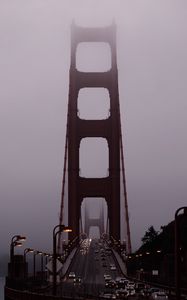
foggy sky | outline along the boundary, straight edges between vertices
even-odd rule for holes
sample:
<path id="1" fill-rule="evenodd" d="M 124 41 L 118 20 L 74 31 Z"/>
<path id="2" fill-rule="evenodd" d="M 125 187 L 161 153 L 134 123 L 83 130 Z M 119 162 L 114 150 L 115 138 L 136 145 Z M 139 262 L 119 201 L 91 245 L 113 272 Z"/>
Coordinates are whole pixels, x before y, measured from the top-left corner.
<path id="1" fill-rule="evenodd" d="M 0 121 L 0 137 L 1 141 L 0 162 L 0 199 L 1 203 L 0 218 L 1 253 L 7 251 L 11 236 L 18 233 L 23 233 L 28 237 L 27 246 L 46 251 L 52 247 L 52 229 L 58 222 L 60 204 L 67 108 L 70 58 L 70 25 L 73 19 L 78 24 L 84 26 L 100 26 L 110 24 L 114 18 L 117 25 L 117 54 L 119 77 L 119 88 L 125 158 L 127 188 L 132 240 L 134 250 L 140 245 L 140 240 L 148 226 L 153 225 L 158 230 L 173 219 L 176 208 L 186 205 L 187 195 L 187 143 L 186 139 L 187 111 L 187 37 L 186 33 L 187 23 L 187 2 L 183 0 L 66 0 L 0 0 Z"/>

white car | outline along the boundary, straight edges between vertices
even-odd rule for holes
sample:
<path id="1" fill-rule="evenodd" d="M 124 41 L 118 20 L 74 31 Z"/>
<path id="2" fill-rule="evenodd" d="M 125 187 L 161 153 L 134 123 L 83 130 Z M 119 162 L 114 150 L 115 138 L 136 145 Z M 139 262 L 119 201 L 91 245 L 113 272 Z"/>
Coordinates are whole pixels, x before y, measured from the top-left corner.
<path id="1" fill-rule="evenodd" d="M 133 287 L 134 288 L 135 287 L 135 283 L 132 281 L 128 281 L 127 286 L 129 287 Z"/>
<path id="2" fill-rule="evenodd" d="M 109 281 L 112 280 L 111 276 L 107 274 L 104 274 L 104 277 L 105 281 Z"/>
<path id="3" fill-rule="evenodd" d="M 117 290 L 116 291 L 116 295 L 117 299 L 126 299 L 126 298 L 128 294 L 127 290 L 125 289 L 119 289 Z"/>
<path id="4" fill-rule="evenodd" d="M 150 298 L 153 300 L 167 300 L 168 298 L 167 294 L 163 291 L 157 291 L 159 292 L 154 292 L 152 293 Z"/>
<path id="5" fill-rule="evenodd" d="M 70 272 L 69 274 L 69 278 L 75 278 L 76 277 L 74 272 Z"/>
<path id="6" fill-rule="evenodd" d="M 115 294 L 103 293 L 105 294 L 101 294 L 99 298 L 102 299 L 116 299 L 116 295 Z"/>
<path id="7" fill-rule="evenodd" d="M 131 287 L 127 288 L 129 287 L 126 288 L 127 294 L 127 296 L 132 296 L 136 294 L 134 293 L 136 293 L 134 288 L 129 288 Z"/>

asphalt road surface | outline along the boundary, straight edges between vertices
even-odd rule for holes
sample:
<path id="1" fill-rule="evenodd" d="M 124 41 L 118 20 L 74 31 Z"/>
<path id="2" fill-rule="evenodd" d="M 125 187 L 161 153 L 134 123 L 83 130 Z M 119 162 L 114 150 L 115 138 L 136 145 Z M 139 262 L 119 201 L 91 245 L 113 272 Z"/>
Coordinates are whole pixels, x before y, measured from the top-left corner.
<path id="1" fill-rule="evenodd" d="M 111 278 L 114 279 L 119 276 L 123 276 L 110 250 L 106 244 L 95 239 L 93 240 L 85 239 L 78 250 L 76 255 L 72 262 L 71 266 L 67 275 L 62 284 L 58 288 L 58 295 L 64 295 L 72 297 L 83 296 L 99 296 L 103 292 L 111 293 L 112 289 L 105 287 L 105 283 L 104 274 L 111 275 Z M 74 278 L 71 278 L 70 273 L 73 275 L 72 272 L 75 274 L 75 278 L 80 278 L 80 282 L 74 283 Z M 111 269 L 111 265 L 115 266 L 113 271 Z"/>

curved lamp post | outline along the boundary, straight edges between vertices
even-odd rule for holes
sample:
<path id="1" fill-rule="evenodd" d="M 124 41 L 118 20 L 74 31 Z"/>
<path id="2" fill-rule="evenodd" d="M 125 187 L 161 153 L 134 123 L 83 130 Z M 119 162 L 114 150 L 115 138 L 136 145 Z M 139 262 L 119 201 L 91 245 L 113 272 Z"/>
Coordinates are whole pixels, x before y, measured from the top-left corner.
<path id="1" fill-rule="evenodd" d="M 40 251 L 34 251 L 33 254 L 33 275 L 35 280 L 36 274 L 36 255 L 42 255 L 42 252 Z"/>
<path id="2" fill-rule="evenodd" d="M 47 273 L 46 272 L 47 268 L 46 268 L 48 261 L 49 256 L 50 258 L 50 254 L 46 253 L 43 253 L 43 255 L 45 258 L 45 280 L 47 277 Z M 43 278 L 43 277 L 42 276 L 42 278 Z"/>
<path id="3" fill-rule="evenodd" d="M 14 258 L 14 247 L 18 246 L 16 247 L 18 247 L 22 246 L 22 242 L 26 240 L 26 237 L 24 236 L 18 235 L 14 235 L 11 240 L 10 249 L 10 262 L 13 262 Z"/>
<path id="4" fill-rule="evenodd" d="M 51 255 L 47 253 L 43 253 L 45 257 L 45 262 L 46 266 L 48 262 L 48 259 L 50 256 Z"/>
<path id="5" fill-rule="evenodd" d="M 177 209 L 175 213 L 175 281 L 176 295 L 176 299 L 179 300 L 181 299 L 181 288 L 180 283 L 181 279 L 180 268 L 180 239 L 179 226 L 180 224 L 179 219 L 178 217 L 180 212 L 183 210 L 183 214 L 186 215 L 187 215 L 187 207 L 181 207 Z"/>
<path id="6" fill-rule="evenodd" d="M 47 254 L 42 252 L 41 257 L 41 278 L 43 282 L 44 276 L 44 256 L 48 255 Z"/>
<path id="7" fill-rule="evenodd" d="M 53 295 L 56 295 L 57 277 L 57 264 L 56 266 L 57 254 L 56 247 L 57 235 L 62 232 L 72 232 L 72 229 L 70 227 L 60 224 L 58 225 L 56 225 L 53 230 L 53 262 L 52 260 L 53 264 Z"/>
<path id="8" fill-rule="evenodd" d="M 29 253 L 33 253 L 34 251 L 34 249 L 30 248 L 25 248 L 24 251 L 24 257 L 25 269 L 25 273 L 24 271 L 25 279 L 27 277 L 26 266 L 26 254 Z"/>

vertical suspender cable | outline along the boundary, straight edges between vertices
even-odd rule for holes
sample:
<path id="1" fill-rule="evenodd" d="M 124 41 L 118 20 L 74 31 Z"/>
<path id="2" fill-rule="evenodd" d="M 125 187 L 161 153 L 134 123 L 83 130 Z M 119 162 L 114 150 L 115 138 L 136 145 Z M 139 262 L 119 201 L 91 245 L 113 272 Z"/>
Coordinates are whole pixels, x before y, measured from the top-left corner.
<path id="1" fill-rule="evenodd" d="M 82 216 L 81 214 L 80 221 L 80 232 L 82 235 L 83 231 L 83 225 Z"/>
<path id="2" fill-rule="evenodd" d="M 106 233 L 108 236 L 109 232 L 109 219 L 107 215 L 106 226 Z"/>
<path id="3" fill-rule="evenodd" d="M 68 142 L 68 121 L 67 119 L 66 132 L 66 138 L 65 145 L 64 160 L 63 177 L 62 186 L 61 203 L 60 211 L 59 224 L 62 224 L 63 222 L 64 205 L 64 201 L 65 187 L 66 168 L 67 164 L 67 158 Z M 58 253 L 60 253 L 61 247 L 61 237 L 62 233 L 60 232 L 58 236 Z"/>
<path id="4" fill-rule="evenodd" d="M 127 230 L 128 247 L 127 250 L 128 248 L 128 253 L 131 253 L 132 251 L 131 241 L 130 228 L 129 222 L 128 205 L 127 196 L 126 185 L 125 172 L 124 161 L 123 148 L 122 135 L 120 139 L 121 149 L 122 166 L 123 188 L 124 188 L 124 193 L 125 209 L 125 214 Z"/>
<path id="5" fill-rule="evenodd" d="M 129 220 L 128 208 L 127 193 L 126 186 L 125 169 L 124 159 L 123 148 L 122 131 L 121 126 L 121 122 L 120 107 L 120 103 L 119 105 L 119 125 L 120 143 L 121 153 L 122 169 L 123 187 L 124 195 L 125 213 L 125 218 L 127 230 L 127 247 L 128 253 L 130 253 L 132 252 L 131 239 L 130 229 Z"/>

